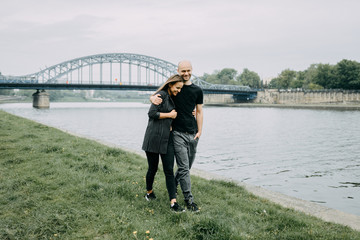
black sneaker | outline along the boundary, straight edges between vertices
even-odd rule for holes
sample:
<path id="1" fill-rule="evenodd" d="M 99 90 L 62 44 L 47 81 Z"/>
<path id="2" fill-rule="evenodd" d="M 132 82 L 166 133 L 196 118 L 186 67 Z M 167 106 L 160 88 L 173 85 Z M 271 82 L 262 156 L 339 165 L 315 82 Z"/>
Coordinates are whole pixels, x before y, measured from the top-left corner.
<path id="1" fill-rule="evenodd" d="M 155 200 L 156 198 L 155 194 L 154 193 L 153 191 L 152 193 L 148 194 L 148 192 L 145 196 L 145 199 L 148 201 Z"/>
<path id="2" fill-rule="evenodd" d="M 200 211 L 196 203 L 188 201 L 186 201 L 186 206 L 188 210 L 194 212 L 198 212 Z"/>
<path id="3" fill-rule="evenodd" d="M 185 212 L 185 209 L 180 206 L 176 201 L 173 206 L 170 207 L 172 211 L 177 212 Z"/>

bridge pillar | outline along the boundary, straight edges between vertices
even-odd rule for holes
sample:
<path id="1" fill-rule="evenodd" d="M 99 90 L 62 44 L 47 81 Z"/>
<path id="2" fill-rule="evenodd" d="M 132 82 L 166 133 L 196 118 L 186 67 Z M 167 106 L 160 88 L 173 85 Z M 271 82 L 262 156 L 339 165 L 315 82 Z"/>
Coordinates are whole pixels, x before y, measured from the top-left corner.
<path id="1" fill-rule="evenodd" d="M 50 98 L 48 93 L 43 90 L 40 92 L 38 89 L 37 92 L 32 95 L 33 97 L 33 107 L 36 108 L 49 108 L 50 106 Z"/>

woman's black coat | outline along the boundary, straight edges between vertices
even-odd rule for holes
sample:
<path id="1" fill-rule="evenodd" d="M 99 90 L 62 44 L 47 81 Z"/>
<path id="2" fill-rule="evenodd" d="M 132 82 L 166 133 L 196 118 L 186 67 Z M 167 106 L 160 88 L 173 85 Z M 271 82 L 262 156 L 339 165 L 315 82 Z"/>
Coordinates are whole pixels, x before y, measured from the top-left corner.
<path id="1" fill-rule="evenodd" d="M 151 104 L 148 114 L 149 118 L 148 123 L 146 130 L 142 147 L 144 151 L 163 154 L 166 154 L 167 150 L 170 133 L 170 129 L 172 121 L 172 118 L 159 119 L 161 113 L 168 113 L 175 109 L 175 105 L 173 101 L 167 91 L 161 90 L 159 93 L 163 101 L 160 105 Z"/>

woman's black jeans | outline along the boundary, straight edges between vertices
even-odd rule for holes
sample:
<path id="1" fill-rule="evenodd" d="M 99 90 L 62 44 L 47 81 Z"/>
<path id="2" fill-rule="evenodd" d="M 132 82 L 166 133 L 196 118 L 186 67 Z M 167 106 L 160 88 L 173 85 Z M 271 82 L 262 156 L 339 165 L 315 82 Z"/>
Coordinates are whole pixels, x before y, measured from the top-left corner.
<path id="1" fill-rule="evenodd" d="M 146 185 L 147 191 L 152 190 L 155 176 L 158 169 L 159 159 L 159 154 L 161 157 L 162 163 L 166 181 L 166 185 L 170 200 L 176 198 L 176 190 L 174 174 L 173 167 L 174 169 L 174 149 L 173 144 L 172 135 L 170 135 L 168 147 L 167 152 L 166 154 L 161 154 L 157 153 L 147 152 L 146 153 L 148 164 L 148 170 L 146 176 Z"/>

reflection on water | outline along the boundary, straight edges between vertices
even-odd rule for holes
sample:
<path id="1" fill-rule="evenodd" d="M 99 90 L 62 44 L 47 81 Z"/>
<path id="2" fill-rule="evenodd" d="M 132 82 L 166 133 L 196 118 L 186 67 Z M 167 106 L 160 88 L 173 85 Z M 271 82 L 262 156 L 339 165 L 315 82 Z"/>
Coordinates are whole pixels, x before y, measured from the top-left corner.
<path id="1" fill-rule="evenodd" d="M 199 143 L 197 157 L 194 164 L 195 168 L 216 173 L 237 180 L 257 185 L 272 190 L 354 214 L 360 215 L 360 209 L 358 205 L 360 194 L 359 188 L 360 184 L 360 128 L 358 122 L 360 115 L 359 111 L 302 110 L 296 109 L 205 107 L 204 126 L 203 134 Z M 50 109 L 44 110 L 33 109 L 31 104 L 2 104 L 0 108 L 12 113 L 73 132 L 108 142 L 141 152 L 141 145 L 147 122 L 147 112 L 149 105 L 138 103 L 52 103 Z"/>

